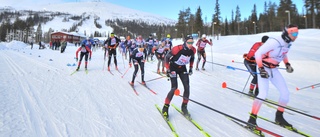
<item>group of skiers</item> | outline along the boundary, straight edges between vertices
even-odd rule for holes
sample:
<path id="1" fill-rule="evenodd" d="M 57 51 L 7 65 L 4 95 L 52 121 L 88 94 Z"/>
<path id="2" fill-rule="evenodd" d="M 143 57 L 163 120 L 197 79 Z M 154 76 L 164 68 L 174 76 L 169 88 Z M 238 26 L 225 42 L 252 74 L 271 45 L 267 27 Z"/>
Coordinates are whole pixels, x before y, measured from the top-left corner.
<path id="1" fill-rule="evenodd" d="M 157 68 L 157 73 L 161 73 L 166 74 L 170 78 L 171 84 L 171 88 L 164 101 L 162 113 L 165 118 L 169 118 L 168 110 L 175 91 L 178 86 L 177 78 L 180 78 L 184 87 L 183 98 L 181 109 L 185 116 L 190 117 L 187 107 L 189 95 L 190 95 L 189 76 L 193 74 L 193 66 L 196 52 L 198 56 L 196 66 L 196 70 L 199 70 L 199 63 L 202 57 L 204 59 L 201 69 L 205 70 L 206 55 L 205 50 L 206 45 L 208 44 L 212 46 L 212 40 L 207 40 L 204 33 L 201 38 L 196 43 L 196 48 L 193 46 L 194 40 L 192 36 L 188 35 L 181 45 L 173 46 L 169 35 L 159 43 L 150 35 L 148 39 L 144 40 L 141 35 L 137 36 L 135 40 L 131 40 L 129 35 L 122 43 L 125 48 L 121 53 L 125 54 L 129 53 L 129 66 L 134 65 L 134 70 L 131 82 L 129 83 L 133 86 L 140 65 L 141 75 L 141 83 L 145 85 L 144 76 L 144 66 L 147 59 L 153 60 L 153 55 L 155 55 L 158 61 Z M 279 105 L 284 107 L 278 107 L 275 117 L 275 120 L 279 125 L 292 128 L 292 125 L 285 120 L 283 116 L 284 108 L 287 104 L 289 100 L 289 91 L 285 81 L 278 69 L 279 64 L 282 60 L 286 67 L 287 73 L 292 73 L 293 69 L 290 64 L 287 55 L 293 42 L 295 41 L 298 35 L 298 27 L 295 25 L 287 25 L 279 37 L 272 37 L 264 36 L 261 38 L 261 42 L 256 42 L 249 51 L 243 55 L 245 66 L 253 77 L 249 90 L 249 94 L 258 98 L 253 101 L 252 110 L 248 122 L 249 124 L 257 125 L 256 119 L 263 101 L 258 99 L 266 99 L 269 88 L 269 80 L 277 88 L 280 94 Z M 117 68 L 116 49 L 121 42 L 119 38 L 115 37 L 113 32 L 105 43 L 105 58 L 108 56 L 108 69 L 110 72 L 110 65 L 112 54 L 114 57 L 115 70 Z M 92 52 L 88 46 L 83 43 L 81 47 L 76 51 L 76 57 L 81 50 L 80 59 L 77 70 L 79 69 L 83 56 L 85 56 L 85 68 L 87 68 L 87 63 L 88 55 L 90 60 Z M 259 132 L 255 127 L 250 128 Z M 162 62 L 162 67 L 160 72 L 160 65 Z"/>

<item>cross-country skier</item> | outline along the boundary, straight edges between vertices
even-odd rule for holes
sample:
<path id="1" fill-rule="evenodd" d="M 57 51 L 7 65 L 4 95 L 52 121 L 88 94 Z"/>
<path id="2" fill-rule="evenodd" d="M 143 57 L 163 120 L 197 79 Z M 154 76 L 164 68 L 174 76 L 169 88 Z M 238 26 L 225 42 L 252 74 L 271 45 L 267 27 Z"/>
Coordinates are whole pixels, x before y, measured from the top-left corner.
<path id="1" fill-rule="evenodd" d="M 86 37 L 86 39 L 82 41 L 82 44 L 84 44 L 88 47 L 89 47 L 90 51 L 92 48 L 92 47 L 95 43 L 93 40 L 88 37 Z"/>
<path id="2" fill-rule="evenodd" d="M 76 61 L 78 61 L 78 54 L 80 51 L 80 59 L 78 63 L 78 66 L 76 70 L 78 71 L 80 67 L 81 63 L 82 60 L 85 55 L 85 68 L 87 71 L 88 58 L 89 56 L 89 60 L 91 60 L 92 52 L 88 46 L 85 46 L 85 44 L 81 44 L 83 45 L 77 49 L 79 50 L 76 51 Z"/>
<path id="3" fill-rule="evenodd" d="M 286 106 L 289 101 L 289 95 L 290 93 L 287 86 L 285 80 L 279 71 L 277 67 L 278 67 L 280 62 L 283 61 L 286 67 L 286 71 L 289 73 L 293 73 L 293 69 L 290 64 L 287 55 L 293 42 L 295 41 L 298 35 L 298 27 L 295 25 L 288 25 L 282 32 L 281 36 L 277 37 L 271 37 L 257 50 L 255 54 L 255 58 L 260 74 L 258 77 L 259 89 L 259 93 L 257 97 L 261 99 L 265 99 L 268 93 L 269 87 L 269 81 L 276 87 L 280 94 L 280 98 L 279 99 L 278 104 L 282 106 Z M 248 122 L 252 124 L 257 125 L 256 121 L 258 113 L 262 104 L 262 101 L 256 98 L 253 103 L 252 110 Z M 275 117 L 275 122 L 282 126 L 289 128 L 292 128 L 292 125 L 285 120 L 283 116 L 284 108 L 282 107 L 278 107 Z M 252 128 L 254 131 L 258 129 Z"/>
<path id="4" fill-rule="evenodd" d="M 206 55 L 205 50 L 206 44 L 208 44 L 212 46 L 213 45 L 212 43 L 212 39 L 210 39 L 210 43 L 206 38 L 206 34 L 203 34 L 201 38 L 201 39 L 198 40 L 196 44 L 197 48 L 197 52 L 198 58 L 196 66 L 196 70 L 199 70 L 198 66 L 202 56 L 203 59 L 202 70 L 205 70 L 204 66 L 206 61 Z"/>
<path id="5" fill-rule="evenodd" d="M 165 54 L 168 49 L 166 48 L 165 47 L 165 42 L 162 42 L 161 44 L 154 48 L 153 49 L 154 54 L 155 52 L 156 57 L 158 60 L 157 69 L 157 73 L 160 74 L 160 64 L 162 64 L 162 73 L 165 74 L 166 72 L 164 68 L 165 67 L 164 64 L 164 58 L 166 54 Z"/>
<path id="6" fill-rule="evenodd" d="M 259 92 L 259 90 L 257 80 L 256 63 L 254 55 L 257 50 L 266 42 L 269 37 L 268 36 L 264 36 L 261 38 L 261 42 L 257 42 L 253 45 L 248 53 L 246 53 L 243 55 L 244 59 L 244 64 L 245 66 L 253 77 L 253 78 L 251 82 L 249 90 L 249 94 L 252 96 L 257 96 Z M 253 91 L 255 88 L 255 93 L 253 93 Z"/>
<path id="7" fill-rule="evenodd" d="M 149 61 L 149 56 L 151 59 L 152 62 L 153 60 L 153 56 L 152 49 L 154 46 L 156 41 L 154 39 L 151 34 L 150 34 L 148 39 L 146 39 L 147 47 L 147 52 L 148 58 L 147 56 L 147 61 Z"/>
<path id="8" fill-rule="evenodd" d="M 133 74 L 132 81 L 131 80 L 130 85 L 134 86 L 134 81 L 139 68 L 138 65 L 140 66 L 141 74 L 141 83 L 144 84 L 145 84 L 144 77 L 144 66 L 147 55 L 147 50 L 145 49 L 143 44 L 141 44 L 135 49 L 134 49 L 131 55 L 132 61 L 134 65 L 134 69 L 135 69 Z"/>
<path id="9" fill-rule="evenodd" d="M 105 43 L 107 47 L 106 47 L 108 51 L 108 71 L 110 71 L 110 66 L 111 60 L 112 54 L 114 58 L 114 62 L 116 70 L 118 70 L 117 64 L 116 53 L 116 48 L 118 47 L 120 40 L 119 38 L 115 37 L 114 33 L 112 33 L 110 34 L 110 38 L 108 38 L 105 42 Z"/>
<path id="10" fill-rule="evenodd" d="M 132 60 L 131 55 L 133 51 L 136 47 L 135 43 L 134 45 L 133 42 L 132 40 L 131 42 L 130 36 L 127 36 L 125 43 L 124 41 L 125 46 L 126 44 L 127 50 L 129 53 L 129 67 L 133 66 L 132 65 L 131 60 Z"/>
<path id="11" fill-rule="evenodd" d="M 171 88 L 165 99 L 165 102 L 162 111 L 163 116 L 167 118 L 169 117 L 168 113 L 168 109 L 169 107 L 175 91 L 178 87 L 177 74 L 180 78 L 184 87 L 183 100 L 181 107 L 182 113 L 186 116 L 190 116 L 188 112 L 187 107 L 188 100 L 190 92 L 189 81 L 189 77 L 192 73 L 193 64 L 194 60 L 194 54 L 196 53 L 196 49 L 193 46 L 194 41 L 192 36 L 190 36 L 186 38 L 183 44 L 176 46 L 174 46 L 170 52 L 165 56 L 165 66 L 167 70 L 167 76 L 170 77 L 171 83 Z M 189 71 L 187 71 L 186 65 L 189 64 Z"/>

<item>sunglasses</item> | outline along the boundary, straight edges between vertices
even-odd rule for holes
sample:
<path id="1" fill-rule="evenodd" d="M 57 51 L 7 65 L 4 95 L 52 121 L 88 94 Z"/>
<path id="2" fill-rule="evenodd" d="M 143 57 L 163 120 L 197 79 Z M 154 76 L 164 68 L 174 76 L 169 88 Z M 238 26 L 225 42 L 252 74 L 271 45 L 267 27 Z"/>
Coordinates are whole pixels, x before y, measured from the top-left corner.
<path id="1" fill-rule="evenodd" d="M 297 37 L 298 36 L 298 32 L 293 32 L 295 33 L 291 33 L 291 34 L 293 37 Z"/>
<path id="2" fill-rule="evenodd" d="M 188 44 L 193 44 L 195 42 L 185 42 Z"/>

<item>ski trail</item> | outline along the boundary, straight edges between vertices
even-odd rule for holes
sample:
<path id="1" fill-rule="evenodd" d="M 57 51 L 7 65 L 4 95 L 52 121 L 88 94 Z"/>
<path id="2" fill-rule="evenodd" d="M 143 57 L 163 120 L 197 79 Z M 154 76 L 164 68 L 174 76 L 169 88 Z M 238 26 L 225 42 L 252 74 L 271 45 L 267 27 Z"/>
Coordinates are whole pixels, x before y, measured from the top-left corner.
<path id="1" fill-rule="evenodd" d="M 20 89 L 22 104 L 23 108 L 22 106 L 24 112 L 28 118 L 27 120 L 34 131 L 36 136 L 61 136 L 59 133 L 57 128 L 53 121 L 51 121 L 54 117 L 50 115 L 42 101 L 36 93 L 36 91 L 31 88 L 30 84 L 24 75 L 28 74 L 16 63 L 7 55 L 3 52 L 2 56 L 10 67 L 10 71 L 14 74 L 15 79 L 18 81 Z M 41 128 L 38 127 L 45 127 L 45 129 Z M 44 114 L 42 114 L 38 112 L 42 112 Z M 42 125 L 44 124 L 45 126 Z"/>

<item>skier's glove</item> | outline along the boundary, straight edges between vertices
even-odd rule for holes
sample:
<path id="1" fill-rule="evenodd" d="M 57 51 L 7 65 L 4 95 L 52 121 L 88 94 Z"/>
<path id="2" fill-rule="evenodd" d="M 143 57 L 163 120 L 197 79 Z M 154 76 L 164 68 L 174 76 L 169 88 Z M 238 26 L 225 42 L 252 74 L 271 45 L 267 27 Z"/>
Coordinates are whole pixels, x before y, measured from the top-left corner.
<path id="1" fill-rule="evenodd" d="M 193 73 L 192 68 L 189 68 L 189 75 L 191 76 Z"/>
<path id="2" fill-rule="evenodd" d="M 263 68 L 265 67 L 261 67 L 260 69 L 259 67 L 260 75 L 262 78 L 268 78 L 269 77 L 268 72 Z"/>
<path id="3" fill-rule="evenodd" d="M 76 62 L 78 62 L 78 58 L 76 58 Z"/>
<path id="4" fill-rule="evenodd" d="M 291 66 L 291 64 L 290 63 L 286 63 L 286 70 L 288 73 L 292 73 L 294 70 Z"/>

